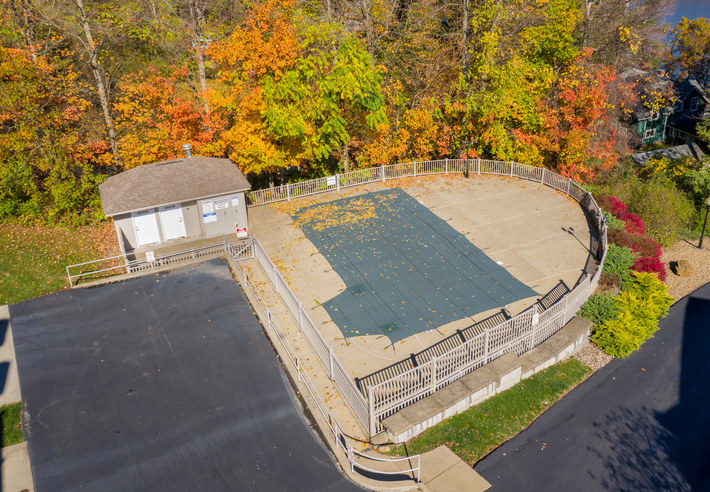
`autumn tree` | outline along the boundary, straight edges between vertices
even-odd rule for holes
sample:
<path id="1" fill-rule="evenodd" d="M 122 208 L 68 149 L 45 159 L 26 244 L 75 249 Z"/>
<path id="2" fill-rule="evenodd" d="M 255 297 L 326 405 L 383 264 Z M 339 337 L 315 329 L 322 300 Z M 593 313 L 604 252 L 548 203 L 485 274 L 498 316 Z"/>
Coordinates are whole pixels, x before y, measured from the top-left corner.
<path id="1" fill-rule="evenodd" d="M 328 161 L 334 152 L 343 147 L 343 157 L 344 171 L 348 171 L 348 149 L 353 132 L 376 128 L 386 121 L 381 88 L 382 70 L 375 66 L 372 58 L 359 41 L 352 37 L 344 37 L 333 50 L 324 43 L 323 33 L 316 30 L 301 45 L 302 55 L 297 58 L 293 67 L 276 78 L 268 74 L 263 80 L 263 91 L 266 108 L 263 112 L 264 122 L 269 135 L 277 140 L 278 145 L 290 163 L 308 162 L 316 176 L 328 172 Z"/>
<path id="2" fill-rule="evenodd" d="M 675 74 L 682 80 L 692 76 L 698 80 L 704 88 L 710 84 L 710 20 L 706 18 L 688 19 L 682 18 L 671 33 L 670 47 L 663 58 L 664 68 Z"/>

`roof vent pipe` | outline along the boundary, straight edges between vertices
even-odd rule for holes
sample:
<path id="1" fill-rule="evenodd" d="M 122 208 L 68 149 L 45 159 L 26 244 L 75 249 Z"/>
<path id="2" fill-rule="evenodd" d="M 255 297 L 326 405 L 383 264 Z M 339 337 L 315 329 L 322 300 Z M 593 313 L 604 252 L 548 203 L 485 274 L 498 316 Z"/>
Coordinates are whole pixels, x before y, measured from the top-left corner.
<path id="1" fill-rule="evenodd" d="M 191 152 L 191 144 L 183 144 L 182 147 L 186 154 L 187 159 L 192 157 Z"/>

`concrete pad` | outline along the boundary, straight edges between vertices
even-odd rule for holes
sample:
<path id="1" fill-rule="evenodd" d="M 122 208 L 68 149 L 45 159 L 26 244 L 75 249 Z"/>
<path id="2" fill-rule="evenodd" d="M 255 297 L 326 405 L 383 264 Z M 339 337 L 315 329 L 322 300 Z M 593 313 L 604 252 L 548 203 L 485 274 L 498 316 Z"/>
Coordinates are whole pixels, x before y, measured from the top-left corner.
<path id="1" fill-rule="evenodd" d="M 5 368 L 5 374 L 4 381 L 0 380 L 0 384 L 2 384 L 2 390 L 0 393 L 0 405 L 15 403 L 21 400 L 21 394 L 16 362 L 14 345 L 10 320 L 9 309 L 6 304 L 0 307 L 0 369 Z"/>
<path id="2" fill-rule="evenodd" d="M 517 279 L 526 284 L 544 279 L 546 275 L 533 266 L 521 256 L 514 249 L 507 249 L 495 252 L 487 252 L 487 255 L 496 262 L 501 261 L 503 267 L 508 271 Z"/>
<path id="3" fill-rule="evenodd" d="M 463 492 L 479 492 L 484 491 L 490 488 L 490 484 L 462 460 L 450 469 L 427 484 L 427 486 L 431 492 L 448 492 L 452 491 Z"/>
<path id="4" fill-rule="evenodd" d="M 0 483 L 2 491 L 15 492 L 25 491 L 30 492 L 34 492 L 34 485 L 27 444 L 27 442 L 14 445 L 0 449 L 1 464 L 0 469 L 1 479 Z"/>
<path id="5" fill-rule="evenodd" d="M 461 462 L 460 458 L 445 445 L 442 445 L 422 455 L 421 472 L 421 480 L 427 484 L 438 477 L 447 470 Z"/>

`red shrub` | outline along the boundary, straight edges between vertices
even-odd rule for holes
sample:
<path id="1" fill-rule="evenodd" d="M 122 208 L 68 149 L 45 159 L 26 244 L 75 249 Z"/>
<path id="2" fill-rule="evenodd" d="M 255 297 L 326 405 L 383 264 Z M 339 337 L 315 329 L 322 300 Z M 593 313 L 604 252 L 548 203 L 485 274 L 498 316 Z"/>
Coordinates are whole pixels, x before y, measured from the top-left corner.
<path id="1" fill-rule="evenodd" d="M 637 214 L 633 213 L 629 213 L 623 212 L 619 217 L 619 219 L 625 222 L 625 226 L 626 232 L 631 234 L 644 235 L 645 233 L 645 227 L 643 221 Z"/>
<path id="2" fill-rule="evenodd" d="M 647 236 L 629 235 L 629 240 L 632 251 L 638 253 L 642 257 L 644 257 L 660 259 L 662 252 L 661 246 L 651 238 Z"/>
<path id="3" fill-rule="evenodd" d="M 620 217 L 621 215 L 626 213 L 627 209 L 626 205 L 620 200 L 613 196 L 609 197 L 611 206 L 610 211 L 615 217 Z"/>
<path id="4" fill-rule="evenodd" d="M 664 264 L 657 258 L 639 257 L 635 262 L 632 269 L 633 271 L 649 273 L 657 273 L 659 278 L 664 283 L 666 279 L 666 272 Z"/>

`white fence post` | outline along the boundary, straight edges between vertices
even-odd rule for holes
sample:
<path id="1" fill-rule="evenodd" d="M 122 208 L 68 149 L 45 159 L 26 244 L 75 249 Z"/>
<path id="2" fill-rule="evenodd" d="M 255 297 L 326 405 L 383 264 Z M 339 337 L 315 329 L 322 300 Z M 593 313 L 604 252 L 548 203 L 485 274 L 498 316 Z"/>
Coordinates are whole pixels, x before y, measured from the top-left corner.
<path id="1" fill-rule="evenodd" d="M 513 174 L 514 164 L 511 160 L 510 162 L 510 176 L 513 177 Z"/>
<path id="2" fill-rule="evenodd" d="M 542 174 L 540 182 L 543 183 L 544 183 L 545 174 L 546 172 L 546 168 L 543 167 L 542 170 Z"/>
<path id="3" fill-rule="evenodd" d="M 385 182 L 386 178 L 385 177 L 385 166 L 383 165 L 382 164 L 381 169 L 382 182 Z"/>
<path id="4" fill-rule="evenodd" d="M 374 392 L 372 386 L 368 385 L 367 387 L 368 397 L 369 429 L 369 435 L 373 437 L 376 433 L 376 422 L 374 406 Z"/>
<path id="5" fill-rule="evenodd" d="M 489 348 L 489 330 L 487 327 L 484 332 L 484 364 L 488 364 Z"/>
<path id="6" fill-rule="evenodd" d="M 417 163 L 415 160 L 413 168 L 414 171 L 413 174 L 415 178 L 417 175 Z"/>
<path id="7" fill-rule="evenodd" d="M 330 376 L 331 380 L 334 380 L 333 357 L 334 359 L 333 351 L 332 347 L 329 347 L 329 366 Z"/>
<path id="8" fill-rule="evenodd" d="M 432 357 L 431 362 L 431 390 L 433 394 L 436 390 L 437 380 L 436 382 L 437 368 L 437 359 L 436 357 Z"/>
<path id="9" fill-rule="evenodd" d="M 288 184 L 286 184 L 287 196 L 287 200 L 290 201 L 291 199 L 290 189 L 290 185 Z"/>
<path id="10" fill-rule="evenodd" d="M 569 196 L 571 185 L 571 180 L 572 182 L 571 178 L 568 178 L 567 190 L 566 192 Z"/>
<path id="11" fill-rule="evenodd" d="M 480 174 L 480 158 L 478 158 L 477 161 L 477 174 Z"/>
<path id="12" fill-rule="evenodd" d="M 336 174 L 336 183 L 337 191 L 340 191 L 340 174 Z"/>
<path id="13" fill-rule="evenodd" d="M 277 270 L 276 265 L 272 263 L 273 271 L 273 276 L 274 280 L 273 281 L 276 293 L 280 292 L 279 291 L 278 289 L 277 274 Z"/>
<path id="14" fill-rule="evenodd" d="M 448 174 L 448 158 L 446 158 L 445 161 L 445 173 Z"/>

